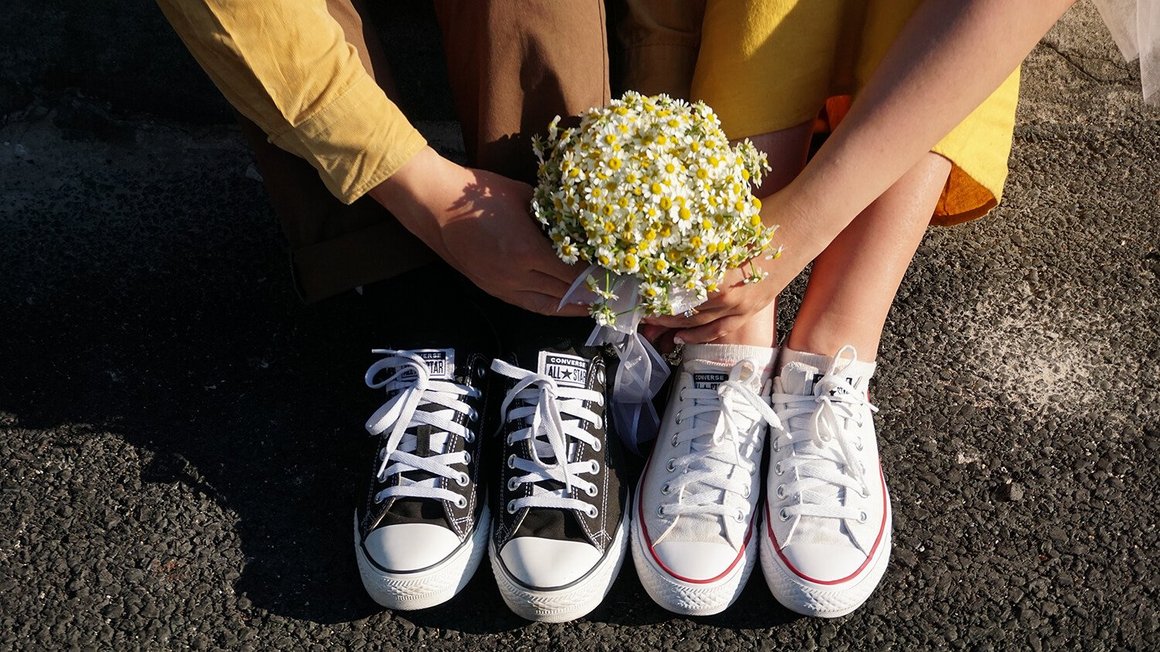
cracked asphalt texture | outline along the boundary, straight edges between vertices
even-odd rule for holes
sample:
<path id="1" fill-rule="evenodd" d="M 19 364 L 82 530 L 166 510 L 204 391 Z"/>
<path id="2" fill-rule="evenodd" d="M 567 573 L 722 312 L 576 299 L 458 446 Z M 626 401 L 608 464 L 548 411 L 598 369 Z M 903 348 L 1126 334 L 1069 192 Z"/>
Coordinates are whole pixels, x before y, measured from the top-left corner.
<path id="1" fill-rule="evenodd" d="M 1159 649 L 1156 477 L 1160 452 L 1160 113 L 1141 105 L 1138 71 L 1122 61 L 1091 5 L 1076 6 L 1027 60 L 1007 196 L 991 217 L 962 227 L 931 230 L 906 278 L 886 329 L 873 396 L 895 518 L 893 561 L 879 589 L 861 610 L 834 622 L 797 617 L 775 603 L 757 572 L 736 606 L 711 619 L 677 617 L 652 604 L 628 563 L 602 607 L 577 623 L 527 624 L 504 608 L 486 563 L 463 593 L 445 606 L 415 613 L 385 613 L 362 592 L 351 548 L 349 516 L 365 461 L 358 457 L 369 396 L 360 381 L 368 358 L 362 343 L 387 320 L 408 318 L 406 306 L 374 305 L 353 296 L 306 307 L 294 295 L 278 230 L 239 135 L 218 103 L 195 109 L 205 119 L 175 119 L 156 98 L 135 114 L 84 90 L 48 96 L 12 76 L 0 138 L 0 466 L 0 649 L 306 649 L 343 648 L 606 649 Z M 449 152 L 457 147 L 453 124 L 435 119 L 422 127 Z M 95 58 L 70 64 L 98 68 L 109 60 Z M 178 52 L 162 25 L 154 36 Z"/>

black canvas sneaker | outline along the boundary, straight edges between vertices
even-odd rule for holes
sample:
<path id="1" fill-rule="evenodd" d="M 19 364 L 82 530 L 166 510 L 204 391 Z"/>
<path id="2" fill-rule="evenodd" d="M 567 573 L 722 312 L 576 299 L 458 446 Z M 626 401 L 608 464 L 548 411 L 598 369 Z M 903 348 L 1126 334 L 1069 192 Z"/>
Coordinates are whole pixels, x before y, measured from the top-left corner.
<path id="1" fill-rule="evenodd" d="M 584 616 L 598 606 L 614 582 L 624 559 L 628 534 L 627 483 L 621 475 L 624 461 L 620 441 L 608 426 L 605 414 L 608 394 L 606 364 L 600 348 L 553 347 L 528 353 L 511 364 L 498 359 L 491 364 L 504 397 L 500 410 L 502 458 L 502 473 L 492 504 L 494 519 L 489 549 L 492 566 L 502 596 L 513 612 L 532 621 L 563 622 Z"/>
<path id="2" fill-rule="evenodd" d="M 484 411 L 481 387 L 489 359 L 453 349 L 419 349 L 415 350 L 374 350 L 382 357 L 372 364 L 364 376 L 368 387 L 385 391 L 387 401 L 367 420 L 366 427 L 378 445 L 365 496 L 355 511 L 354 528 L 356 554 L 364 587 L 376 602 L 391 609 L 420 609 L 446 602 L 465 586 L 482 560 L 490 521 L 480 477 L 481 416 Z"/>

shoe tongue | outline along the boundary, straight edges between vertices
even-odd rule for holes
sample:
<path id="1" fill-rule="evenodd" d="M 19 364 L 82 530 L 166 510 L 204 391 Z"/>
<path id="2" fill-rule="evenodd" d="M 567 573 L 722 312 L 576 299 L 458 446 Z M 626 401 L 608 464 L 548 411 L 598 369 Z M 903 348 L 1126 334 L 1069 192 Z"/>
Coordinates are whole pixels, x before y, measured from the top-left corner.
<path id="1" fill-rule="evenodd" d="M 692 360 L 685 363 L 685 371 L 691 374 L 694 388 L 699 389 L 716 390 L 720 384 L 728 380 L 733 365 L 705 360 Z"/>
<path id="2" fill-rule="evenodd" d="M 705 360 L 693 360 L 685 362 L 685 371 L 691 374 L 694 389 L 708 390 L 715 391 L 723 383 L 728 380 L 733 365 Z M 694 422 L 699 425 L 710 425 L 719 417 L 719 413 L 694 416 Z M 700 438 L 691 442 L 692 450 L 703 450 L 712 446 L 712 442 L 707 438 Z"/>
<path id="3" fill-rule="evenodd" d="M 429 380 L 453 380 L 455 368 L 455 349 L 448 348 L 446 349 L 417 349 L 410 352 L 421 358 L 427 367 Z M 408 381 L 416 379 L 416 373 L 410 369 L 404 369 L 400 375 L 400 379 Z"/>
<path id="4" fill-rule="evenodd" d="M 581 356 L 551 351 L 540 351 L 538 357 L 537 372 L 554 379 L 558 385 L 565 387 L 582 388 L 587 387 L 588 361 Z"/>
<path id="5" fill-rule="evenodd" d="M 790 362 L 783 367 L 780 374 L 783 392 L 802 396 L 813 395 L 815 385 L 824 376 L 818 368 L 801 362 Z"/>

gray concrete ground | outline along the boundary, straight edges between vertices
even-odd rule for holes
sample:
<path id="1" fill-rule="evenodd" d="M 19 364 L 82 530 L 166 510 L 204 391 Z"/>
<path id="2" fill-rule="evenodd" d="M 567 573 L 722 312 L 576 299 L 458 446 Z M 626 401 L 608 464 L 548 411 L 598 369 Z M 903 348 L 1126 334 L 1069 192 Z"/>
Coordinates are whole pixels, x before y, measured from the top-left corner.
<path id="1" fill-rule="evenodd" d="M 361 387 L 364 337 L 402 310 L 347 298 L 307 308 L 294 297 L 276 225 L 234 128 L 185 121 L 116 117 L 80 99 L 11 113 L 0 129 L 0 482 L 0 648 L 478 648 L 872 649 L 1159 649 L 1156 472 L 1160 458 L 1160 127 L 1157 112 L 1140 106 L 1138 74 L 1122 62 L 1090 6 L 1080 4 L 1028 59 L 1006 199 L 992 217 L 963 227 L 931 231 L 904 283 L 887 328 L 874 399 L 895 514 L 893 565 L 866 607 L 836 622 L 798 618 L 774 603 L 758 573 L 736 607 L 715 618 L 674 617 L 651 603 L 628 564 L 603 606 L 582 621 L 561 625 L 527 624 L 505 610 L 486 565 L 458 599 L 420 613 L 384 613 L 363 594 L 351 552 L 349 512 L 363 462 L 357 455 L 367 397 Z M 456 147 L 452 124 L 424 125 L 447 148 Z"/>

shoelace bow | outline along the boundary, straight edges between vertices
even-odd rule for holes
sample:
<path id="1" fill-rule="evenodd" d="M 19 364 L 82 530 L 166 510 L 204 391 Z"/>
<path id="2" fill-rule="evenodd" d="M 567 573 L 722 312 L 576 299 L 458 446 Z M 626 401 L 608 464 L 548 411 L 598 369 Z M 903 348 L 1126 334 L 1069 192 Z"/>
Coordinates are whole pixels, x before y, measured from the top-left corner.
<path id="1" fill-rule="evenodd" d="M 507 422 L 513 422 L 525 426 L 510 433 L 507 438 L 508 446 L 529 439 L 530 460 L 513 454 L 508 457 L 508 466 L 525 474 L 510 478 L 508 489 L 514 492 L 522 484 L 532 484 L 532 493 L 509 501 L 507 508 L 510 513 L 528 507 L 554 508 L 579 510 L 593 518 L 595 507 L 570 495 L 573 486 L 591 497 L 597 494 L 598 486 L 579 476 L 599 473 L 599 466 L 595 461 L 568 462 L 570 438 L 591 446 L 596 452 L 602 449 L 602 442 L 580 425 L 582 420 L 601 428 L 603 421 L 599 415 L 584 406 L 585 401 L 603 405 L 604 397 L 600 392 L 581 388 L 560 387 L 552 377 L 525 370 L 500 360 L 494 360 L 492 366 L 493 371 L 516 381 L 503 400 L 500 410 Z M 561 489 L 552 489 L 545 486 L 548 481 L 563 484 Z M 511 407 L 516 400 L 523 401 L 526 405 Z"/>
<path id="2" fill-rule="evenodd" d="M 461 451 L 422 455 L 418 453 L 419 439 L 414 429 L 429 425 L 433 430 L 429 438 L 429 450 L 448 450 L 452 448 L 450 437 L 460 437 L 471 443 L 476 435 L 471 429 L 455 420 L 457 414 L 467 414 L 469 422 L 478 421 L 479 415 L 462 397 L 479 398 L 480 390 L 448 381 L 430 379 L 426 363 L 417 355 L 406 351 L 376 349 L 371 352 L 387 356 L 373 363 L 366 372 L 365 381 L 368 387 L 396 393 L 367 419 L 366 430 L 375 437 L 390 431 L 380 450 L 381 461 L 376 478 L 382 483 L 395 474 L 399 476 L 398 483 L 376 493 L 375 502 L 381 502 L 391 497 L 431 498 L 452 501 L 461 508 L 467 503 L 464 497 L 443 487 L 444 478 L 464 487 L 471 479 L 467 473 L 453 466 L 470 464 L 469 452 Z M 404 475 L 412 471 L 426 471 L 431 477 L 416 481 Z M 430 405 L 436 405 L 444 409 L 432 411 L 418 409 Z M 375 380 L 382 372 L 389 372 L 380 380 Z"/>
<path id="3" fill-rule="evenodd" d="M 788 474 L 795 479 L 784 484 L 777 497 L 796 496 L 798 501 L 780 510 L 780 517 L 784 520 L 794 516 L 813 516 L 827 518 L 863 520 L 867 517 L 859 508 L 844 504 L 842 490 L 858 492 L 862 496 L 869 496 L 868 471 L 858 455 L 864 446 L 860 440 L 852 441 L 844 425 L 847 420 L 855 420 L 857 427 L 863 426 L 864 410 L 878 411 L 865 396 L 856 390 L 843 375 L 856 358 L 852 347 L 847 346 L 840 350 L 826 373 L 815 385 L 813 395 L 774 393 L 772 402 L 788 406 L 783 412 L 788 427 L 783 431 L 795 453 L 775 463 L 774 473 Z M 847 352 L 851 354 L 850 360 L 844 359 Z"/>
<path id="4" fill-rule="evenodd" d="M 691 452 L 669 461 L 669 471 L 681 471 L 669 479 L 661 491 L 667 493 L 676 492 L 676 501 L 660 504 L 659 515 L 676 517 L 689 514 L 709 514 L 744 522 L 750 493 L 751 475 L 758 463 L 743 453 L 742 446 L 756 446 L 758 442 L 741 442 L 743 438 L 758 420 L 780 427 L 780 420 L 765 399 L 752 389 L 748 381 L 754 372 L 751 364 L 740 362 L 731 370 L 729 379 L 719 384 L 716 389 L 685 388 L 681 398 L 692 403 L 691 407 L 683 407 L 676 421 L 677 429 L 673 436 L 673 446 L 679 446 L 685 442 L 692 442 Z M 675 520 L 654 542 L 659 543 L 677 525 Z M 733 528 L 726 528 L 727 535 L 733 540 Z"/>

